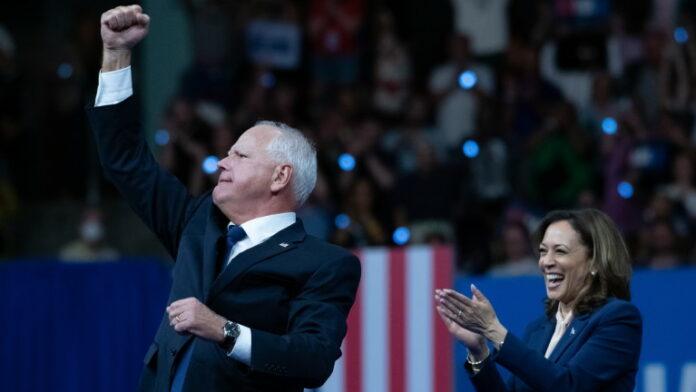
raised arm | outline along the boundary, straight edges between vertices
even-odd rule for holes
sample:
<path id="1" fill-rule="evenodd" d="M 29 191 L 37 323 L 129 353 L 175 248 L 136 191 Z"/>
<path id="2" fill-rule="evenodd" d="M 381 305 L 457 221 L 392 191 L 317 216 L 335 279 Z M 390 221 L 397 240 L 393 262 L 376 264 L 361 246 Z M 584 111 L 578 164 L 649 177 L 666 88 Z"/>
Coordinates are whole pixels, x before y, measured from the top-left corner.
<path id="1" fill-rule="evenodd" d="M 99 90 L 104 91 L 110 88 L 104 86 L 106 75 L 127 71 L 128 93 L 122 94 L 118 91 L 111 91 L 105 94 L 99 93 L 94 107 L 88 108 L 87 112 L 97 145 L 99 156 L 105 175 L 119 190 L 139 216 L 161 240 L 171 255 L 175 255 L 179 238 L 184 224 L 197 204 L 184 187 L 175 177 L 161 168 L 152 155 L 145 140 L 136 104 L 130 94 L 130 70 L 124 70 L 131 65 L 131 49 L 147 35 L 150 19 L 138 5 L 116 7 L 104 13 L 101 18 L 101 34 L 103 42 L 103 58 Z M 112 86 L 111 90 L 119 90 Z M 100 100 L 105 96 L 110 98 Z"/>

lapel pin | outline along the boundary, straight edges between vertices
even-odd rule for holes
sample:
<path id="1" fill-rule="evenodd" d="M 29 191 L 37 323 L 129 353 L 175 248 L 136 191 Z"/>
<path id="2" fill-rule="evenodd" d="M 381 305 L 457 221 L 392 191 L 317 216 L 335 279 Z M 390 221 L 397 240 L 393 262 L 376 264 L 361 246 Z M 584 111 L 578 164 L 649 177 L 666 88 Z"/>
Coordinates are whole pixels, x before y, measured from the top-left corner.
<path id="1" fill-rule="evenodd" d="M 284 248 L 288 247 L 289 245 L 288 243 L 284 242 L 283 242 L 278 245 Z"/>
<path id="2" fill-rule="evenodd" d="M 575 329 L 573 328 L 571 328 L 571 335 L 575 335 Z"/>

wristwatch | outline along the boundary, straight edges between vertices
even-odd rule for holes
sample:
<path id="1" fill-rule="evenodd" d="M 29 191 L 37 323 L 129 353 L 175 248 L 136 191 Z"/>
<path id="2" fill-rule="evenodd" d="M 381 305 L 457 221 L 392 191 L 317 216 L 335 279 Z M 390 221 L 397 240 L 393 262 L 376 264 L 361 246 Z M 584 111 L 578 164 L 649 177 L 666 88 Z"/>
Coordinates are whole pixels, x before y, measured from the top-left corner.
<path id="1" fill-rule="evenodd" d="M 230 353 L 234 347 L 237 339 L 240 334 L 240 329 L 239 325 L 235 322 L 229 320 L 224 323 L 223 329 L 224 339 L 221 344 L 222 348 L 228 353 Z"/>

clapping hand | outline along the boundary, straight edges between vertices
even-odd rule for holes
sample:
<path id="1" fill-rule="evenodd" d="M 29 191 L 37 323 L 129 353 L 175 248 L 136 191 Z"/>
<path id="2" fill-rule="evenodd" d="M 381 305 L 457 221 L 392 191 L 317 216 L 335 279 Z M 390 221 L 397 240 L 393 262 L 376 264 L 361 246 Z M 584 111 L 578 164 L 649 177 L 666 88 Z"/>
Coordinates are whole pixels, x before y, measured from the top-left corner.
<path id="1" fill-rule="evenodd" d="M 500 323 L 490 302 L 472 283 L 471 287 L 472 297 L 468 297 L 451 289 L 436 289 L 435 298 L 438 303 L 437 308 L 439 314 L 445 323 L 449 331 L 467 347 L 475 356 L 485 351 L 485 338 L 490 339 L 497 347 L 504 339 L 507 331 Z"/>

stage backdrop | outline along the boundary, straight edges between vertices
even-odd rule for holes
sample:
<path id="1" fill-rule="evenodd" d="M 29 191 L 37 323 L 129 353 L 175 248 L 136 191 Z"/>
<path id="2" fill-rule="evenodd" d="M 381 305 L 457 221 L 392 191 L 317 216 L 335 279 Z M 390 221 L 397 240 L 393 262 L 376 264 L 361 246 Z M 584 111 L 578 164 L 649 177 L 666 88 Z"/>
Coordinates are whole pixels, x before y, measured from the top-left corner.
<path id="1" fill-rule="evenodd" d="M 0 338 L 0 391 L 131 391 L 136 386 L 144 354 L 155 332 L 164 308 L 170 282 L 170 269 L 156 260 L 125 260 L 117 262 L 86 264 L 68 264 L 44 260 L 32 261 L 0 262 L 0 311 L 2 323 Z M 447 335 L 432 309 L 432 289 L 452 285 L 465 292 L 472 281 L 485 292 L 495 305 L 501 320 L 513 333 L 520 334 L 527 322 L 541 314 L 544 292 L 541 277 L 507 278 L 471 278 L 451 275 L 452 257 L 448 248 L 411 247 L 393 250 L 376 248 L 359 251 L 363 266 L 363 277 L 358 299 L 349 320 L 349 333 L 343 345 L 344 356 L 337 362 L 334 373 L 321 391 L 379 392 L 396 391 L 426 392 L 431 391 L 471 391 L 463 366 L 465 350 Z M 632 285 L 634 301 L 641 310 L 644 321 L 644 340 L 637 392 L 696 392 L 696 313 L 696 268 L 665 271 L 636 271 Z"/>

